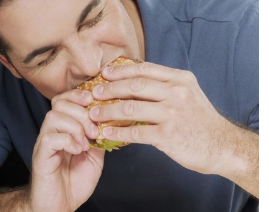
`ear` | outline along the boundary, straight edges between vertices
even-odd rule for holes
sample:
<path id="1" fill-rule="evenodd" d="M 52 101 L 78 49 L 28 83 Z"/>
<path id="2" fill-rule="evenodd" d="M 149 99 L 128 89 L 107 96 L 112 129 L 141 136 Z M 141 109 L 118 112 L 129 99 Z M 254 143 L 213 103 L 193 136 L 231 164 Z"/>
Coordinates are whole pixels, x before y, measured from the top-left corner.
<path id="1" fill-rule="evenodd" d="M 4 55 L 0 54 L 0 61 L 6 68 L 10 70 L 10 71 L 14 76 L 18 78 L 22 78 L 21 74 L 16 70 L 16 69 L 8 60 Z"/>

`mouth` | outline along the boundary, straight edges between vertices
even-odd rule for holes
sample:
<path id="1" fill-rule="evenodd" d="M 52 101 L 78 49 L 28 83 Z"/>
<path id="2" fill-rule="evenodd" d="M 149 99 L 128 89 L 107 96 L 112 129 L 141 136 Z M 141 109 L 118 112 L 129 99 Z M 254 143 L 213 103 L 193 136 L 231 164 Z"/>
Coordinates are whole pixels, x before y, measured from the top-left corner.
<path id="1" fill-rule="evenodd" d="M 105 68 L 109 66 L 109 64 L 110 64 L 114 61 L 119 58 L 130 58 L 124 55 L 118 55 L 118 56 L 114 58 L 114 57 L 110 60 L 109 60 L 102 65 L 100 69 L 100 72 L 102 72 Z"/>
<path id="2" fill-rule="evenodd" d="M 130 57 L 124 55 L 120 55 L 118 56 L 114 58 L 114 57 L 106 62 L 102 64 L 101 69 L 100 67 L 99 71 L 96 76 L 88 76 L 79 83 L 76 85 L 71 87 L 74 89 L 76 88 L 81 84 L 86 81 L 89 81 L 93 79 L 99 74 L 114 61 L 119 58 L 122 58 L 129 59 Z M 133 59 L 137 62 L 142 62 L 138 59 Z"/>

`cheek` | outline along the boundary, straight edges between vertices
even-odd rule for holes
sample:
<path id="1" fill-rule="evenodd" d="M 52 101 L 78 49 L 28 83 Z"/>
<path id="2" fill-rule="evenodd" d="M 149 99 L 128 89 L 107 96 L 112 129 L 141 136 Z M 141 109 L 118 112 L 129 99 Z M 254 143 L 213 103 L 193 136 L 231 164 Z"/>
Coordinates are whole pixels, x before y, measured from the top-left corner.
<path id="1" fill-rule="evenodd" d="M 46 97 L 49 99 L 51 99 L 55 96 L 60 94 L 68 90 L 68 85 L 66 77 L 66 73 L 63 68 L 61 68 L 57 66 L 57 67 L 51 69 L 43 70 L 38 73 L 38 72 L 33 75 L 27 79 L 36 89 Z M 57 69 L 58 71 L 55 70 Z"/>
<path id="2" fill-rule="evenodd" d="M 40 93 L 46 97 L 46 98 L 51 99 L 55 96 L 61 94 L 59 93 L 63 93 L 62 89 L 59 88 L 59 81 L 55 82 L 51 81 L 49 83 L 47 82 L 41 81 L 37 81 L 34 83 L 33 84 Z"/>
<path id="3" fill-rule="evenodd" d="M 133 23 L 128 15 L 125 10 L 121 11 L 121 6 L 118 5 L 119 8 L 114 8 L 105 12 L 103 20 L 97 26 L 92 28 L 90 37 L 97 39 L 100 43 L 112 45 L 113 46 L 135 49 L 136 47 L 137 40 L 136 33 Z"/>

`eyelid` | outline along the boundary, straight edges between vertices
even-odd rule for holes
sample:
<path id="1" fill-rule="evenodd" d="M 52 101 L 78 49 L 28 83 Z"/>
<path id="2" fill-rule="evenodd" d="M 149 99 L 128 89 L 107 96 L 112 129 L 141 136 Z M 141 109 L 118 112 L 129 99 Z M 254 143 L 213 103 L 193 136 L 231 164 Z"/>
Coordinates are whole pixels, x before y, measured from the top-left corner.
<path id="1" fill-rule="evenodd" d="M 36 66 L 40 67 L 43 67 L 47 65 L 55 59 L 56 55 L 56 49 L 54 49 L 48 58 L 37 64 L 39 65 Z"/>
<path id="2" fill-rule="evenodd" d="M 84 28 L 84 26 L 89 28 L 95 25 L 102 20 L 103 16 L 103 11 L 104 9 L 99 12 L 101 13 L 97 13 L 99 14 L 84 24 L 80 27 L 79 26 L 79 31 L 83 26 Z M 55 59 L 56 55 L 56 49 L 53 49 L 53 50 L 49 57 L 43 61 L 37 64 L 39 65 L 36 66 L 40 67 L 42 67 L 46 66 Z"/>
<path id="3" fill-rule="evenodd" d="M 98 12 L 98 15 L 93 18 L 92 19 L 88 21 L 79 28 L 79 31 L 83 26 L 84 28 L 84 26 L 89 28 L 95 25 L 100 21 L 102 20 L 103 16 L 103 10 L 101 10 L 99 14 Z"/>

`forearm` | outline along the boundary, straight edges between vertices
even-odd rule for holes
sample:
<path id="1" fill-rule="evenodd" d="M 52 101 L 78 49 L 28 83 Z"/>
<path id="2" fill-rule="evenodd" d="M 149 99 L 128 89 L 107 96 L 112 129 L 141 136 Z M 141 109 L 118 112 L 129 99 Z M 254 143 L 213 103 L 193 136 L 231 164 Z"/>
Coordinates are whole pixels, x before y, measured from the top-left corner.
<path id="1" fill-rule="evenodd" d="M 23 212 L 25 211 L 30 212 L 28 204 L 29 202 L 29 193 L 27 188 L 25 187 L 21 188 L 18 188 L 15 190 L 9 191 L 8 192 L 6 188 L 5 191 L 2 189 L 0 191 L 0 211 L 3 212 L 11 212 L 9 211 L 16 212 Z"/>
<path id="2" fill-rule="evenodd" d="M 222 167 L 219 167 L 219 174 L 229 179 L 254 196 L 258 198 L 259 196 L 259 135 L 248 130 L 235 125 L 228 121 L 225 124 L 225 134 L 223 139 L 225 138 L 224 146 L 221 145 L 224 150 L 221 157 L 222 163 L 221 161 Z"/>

